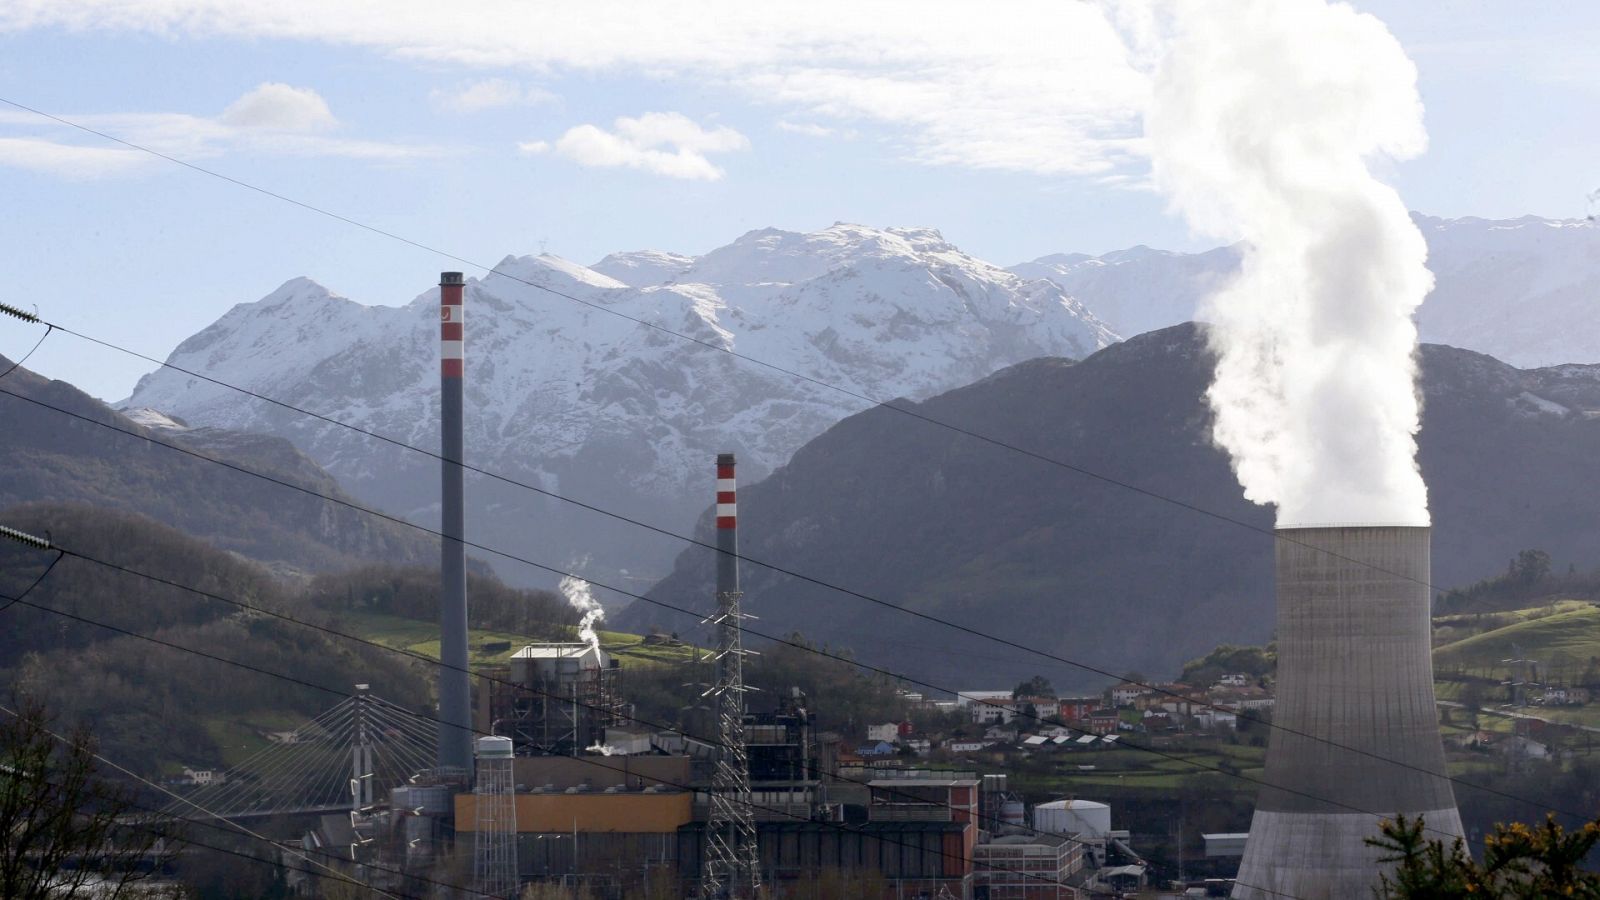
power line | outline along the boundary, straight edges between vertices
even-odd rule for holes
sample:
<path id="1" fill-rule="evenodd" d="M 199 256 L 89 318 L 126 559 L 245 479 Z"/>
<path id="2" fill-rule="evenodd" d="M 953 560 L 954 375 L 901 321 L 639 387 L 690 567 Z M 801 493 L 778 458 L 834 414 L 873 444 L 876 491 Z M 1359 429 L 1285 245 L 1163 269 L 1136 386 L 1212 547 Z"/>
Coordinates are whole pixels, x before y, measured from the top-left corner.
<path id="1" fill-rule="evenodd" d="M 46 323 L 46 331 L 21 358 L 17 360 L 0 375 L 0 381 L 24 365 L 52 333 L 56 330 L 55 326 Z M 28 321 L 37 323 L 39 321 L 36 315 L 24 313 L 6 304 L 0 303 L 0 312 Z"/>
<path id="2" fill-rule="evenodd" d="M 222 664 L 238 667 L 304 687 L 340 695 L 344 692 L 289 675 L 276 672 L 140 633 L 94 619 L 24 600 L 0 595 L 0 599 L 7 599 L 35 609 L 108 630 L 129 637 L 146 641 L 181 652 L 189 653 Z M 846 833 L 854 833 L 847 825 L 804 817 L 784 809 L 766 806 L 747 800 L 733 800 L 754 810 L 778 814 L 794 820 L 824 825 Z M 909 848 L 923 854 L 933 854 L 944 858 L 966 860 L 949 853 L 901 841 L 887 839 L 880 836 L 879 841 Z M 1024 871 L 996 867 L 994 871 L 1039 879 L 1060 887 L 1060 881 Z M 699 791 L 695 787 L 659 778 L 651 777 L 658 783 L 692 793 Z M 615 770 L 601 762 L 582 756 L 569 757 L 614 773 Z M 442 724 L 440 719 L 410 710 L 402 710 L 409 716 Z M 202 810 L 215 817 L 237 825 L 229 819 Z M 102 760 L 122 771 L 128 771 L 107 760 Z M 481 735 L 488 734 L 473 728 L 471 732 Z M 128 772 L 133 777 L 146 781 L 134 773 Z"/>
<path id="3" fill-rule="evenodd" d="M 109 569 L 277 619 L 380 650 L 405 656 L 428 665 L 451 669 L 457 668 L 407 648 L 389 646 L 373 640 L 181 583 L 77 552 L 63 549 L 62 553 Z M 503 686 L 523 688 L 541 696 L 595 711 L 605 711 L 602 707 L 573 698 L 561 697 L 545 691 L 462 669 L 486 682 Z M 725 746 L 720 740 L 694 734 L 672 726 L 632 717 L 631 721 L 664 731 L 673 731 L 710 745 Z M 1219 768 L 1202 766 L 1177 755 L 1163 753 L 1134 744 L 1128 746 L 1168 759 L 1222 774 L 1230 774 Z M 870 782 L 835 775 L 840 781 L 870 787 Z M 804 650 L 812 649 L 795 642 L 781 642 Z M 65 615 L 54 609 L 31 604 L 26 605 Z M 901 677 L 886 670 L 876 670 L 892 677 Z M 395 711 L 411 715 L 409 711 L 395 706 Z M 827 658 L 846 661 L 839 657 L 823 653 Z M 114 628 L 104 623 L 92 622 L 108 628 Z M 890 793 L 910 796 L 891 789 Z M 1034 720 L 1044 721 L 1035 715 Z M 124 631 L 137 637 L 143 636 Z"/>
<path id="4" fill-rule="evenodd" d="M 498 270 L 494 267 L 453 253 L 224 174 L 1 96 L 1 103 L 145 153 L 197 172 L 481 271 L 501 277 L 636 324 L 836 392 L 874 406 L 882 407 L 954 432 L 1204 516 L 1223 521 L 1269 537 L 1305 547 L 1412 582 L 1416 579 L 1281 535 L 1232 516 L 1209 509 L 965 428 L 850 388 L 843 387 L 734 350 L 554 288 Z M 169 364 L 135 353 L 133 354 L 164 366 Z M 44 321 L 35 316 L 31 321 Z"/>
<path id="5" fill-rule="evenodd" d="M 0 393 L 126 435 L 253 477 L 438 537 L 444 537 L 440 532 L 401 518 L 262 473 L 65 409 L 0 387 Z M 1461 781 L 1445 772 L 1435 772 L 1423 767 L 1268 721 L 1257 719 L 1247 711 L 1193 699 L 1169 689 L 1139 681 L 1128 681 L 1148 690 L 1209 709 L 1246 717 L 1267 727 L 1298 736 L 1341 750 L 1489 793 L 1537 806 L 1543 805 L 1484 786 Z M 1121 678 L 1110 670 L 1041 650 L 938 617 L 836 586 L 840 592 L 984 639 L 1111 679 Z M 638 594 L 475 542 L 463 540 L 465 546 L 560 576 L 576 578 L 618 594 L 698 618 L 699 614 Z M 757 636 L 792 644 L 779 638 L 750 630 Z M 852 664 L 876 671 L 884 671 L 852 660 L 844 660 Z M 758 565 L 768 565 L 758 560 L 750 560 Z M 954 692 L 949 688 L 935 687 L 939 690 Z M 769 566 L 780 572 L 788 571 Z M 916 680 L 895 675 L 909 681 Z"/>
<path id="6" fill-rule="evenodd" d="M 158 784 L 109 759 L 98 752 L 91 750 L 91 755 L 100 762 L 147 786 L 183 802 L 232 825 L 248 835 L 262 841 L 272 843 L 270 839 L 240 824 L 216 815 Z M 398 900 L 393 895 L 339 873 L 322 863 L 313 861 L 303 853 L 296 853 L 309 865 L 317 865 L 327 870 L 339 879 L 374 891 L 380 895 Z M 71 740 L 40 723 L 39 729 L 58 742 L 71 747 Z M 17 712 L 0 703 L 0 711 L 5 713 L 20 721 L 23 717 Z M 20 602 L 30 606 L 36 605 L 17 598 L 11 598 L 15 602 Z"/>
<path id="7" fill-rule="evenodd" d="M 345 639 L 371 646 L 380 650 L 397 653 L 416 659 L 430 665 L 436 665 L 452 669 L 456 668 L 404 648 L 390 647 L 365 638 L 313 623 L 237 600 L 189 586 L 184 584 L 72 551 L 64 550 L 74 556 L 118 571 L 251 611 L 264 614 Z M 1231 777 L 1262 787 L 1267 787 L 1269 783 L 1235 772 L 1230 772 L 1218 766 L 1208 766 L 1181 756 L 1130 742 L 1124 746 L 1197 769 Z M 1385 815 L 1338 801 L 1326 799 L 1297 789 L 1278 786 L 1281 791 L 1382 819 Z M 23 601 L 25 605 L 88 622 L 129 635 L 166 644 L 162 641 L 102 623 L 89 620 L 56 610 Z M 664 730 L 675 731 L 708 744 L 721 746 L 719 741 L 692 734 L 661 724 L 638 719 L 633 719 L 639 723 Z M 935 689 L 948 691 L 950 689 L 919 681 L 885 670 L 866 667 L 882 674 Z M 559 699 L 588 709 L 601 710 L 598 706 L 574 699 L 560 698 L 534 688 L 534 692 L 552 699 Z M 844 662 L 851 661 L 793 642 L 779 639 L 782 643 Z M 254 669 L 265 674 L 276 674 L 253 668 L 247 664 L 229 661 L 187 648 L 174 647 L 219 661 Z M 516 686 L 502 680 L 480 675 L 479 677 L 487 681 L 508 686 Z M 870 783 L 835 775 L 841 780 L 870 787 Z M 1030 715 L 1022 713 L 1026 717 L 1042 723 L 1043 719 L 1036 714 Z M 648 602 L 657 602 L 641 596 L 633 595 L 638 599 Z M 694 615 L 676 607 L 667 606 L 667 608 Z M 1506 798 L 1522 800 L 1512 795 L 1505 794 Z M 1446 833 L 1435 829 L 1429 829 L 1441 834 Z M 1524 800 L 1531 805 L 1543 805 Z M 759 636 L 767 636 L 751 631 Z"/>
<path id="8" fill-rule="evenodd" d="M 332 879 L 377 890 L 316 860 L 307 859 L 305 854 L 246 828 L 230 818 L 207 811 L 207 818 L 186 817 L 173 812 L 171 807 L 158 807 L 140 803 L 128 797 L 120 797 L 118 803 L 149 813 L 154 820 L 179 822 L 218 831 L 231 836 L 244 835 L 286 850 L 312 865 L 325 869 L 332 874 L 325 874 L 306 869 L 307 873 L 319 878 Z M 368 861 L 360 863 L 362 867 L 445 888 L 473 893 L 466 887 Z M 189 799 L 177 795 L 158 784 L 152 782 L 96 752 L 95 758 L 133 779 L 191 805 L 195 805 Z M 282 867 L 279 862 L 200 842 L 186 835 L 173 840 L 266 863 L 275 867 Z M 149 826 L 126 822 L 121 824 L 144 828 L 152 833 L 162 833 Z M 0 706 L 0 710 L 17 718 L 16 712 Z M 423 900 L 415 895 L 401 894 L 407 900 Z M 53 732 L 46 732 L 59 741 L 67 739 Z"/>

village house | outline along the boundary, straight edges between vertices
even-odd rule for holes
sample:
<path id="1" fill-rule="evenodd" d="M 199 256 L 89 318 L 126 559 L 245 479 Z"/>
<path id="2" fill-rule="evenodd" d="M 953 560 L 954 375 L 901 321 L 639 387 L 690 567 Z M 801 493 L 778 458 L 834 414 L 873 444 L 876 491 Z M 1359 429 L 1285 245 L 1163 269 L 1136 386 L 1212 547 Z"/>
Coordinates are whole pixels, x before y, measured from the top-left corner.
<path id="1" fill-rule="evenodd" d="M 866 730 L 866 737 L 869 742 L 895 741 L 900 735 L 900 723 L 890 722 L 881 724 L 869 725 Z"/>
<path id="2" fill-rule="evenodd" d="M 1110 691 L 1111 705 L 1118 708 L 1132 706 L 1135 700 L 1142 696 L 1152 693 L 1151 689 L 1139 684 L 1124 683 L 1114 686 Z"/>
<path id="3" fill-rule="evenodd" d="M 1058 715 L 1063 721 L 1071 723 L 1080 721 L 1090 713 L 1100 708 L 1104 705 L 1101 697 L 1066 697 L 1058 699 Z"/>
<path id="4" fill-rule="evenodd" d="M 1120 722 L 1120 715 L 1116 709 L 1102 709 L 1090 713 L 1083 721 L 1084 728 L 1091 733 L 1102 735 L 1117 732 Z"/>

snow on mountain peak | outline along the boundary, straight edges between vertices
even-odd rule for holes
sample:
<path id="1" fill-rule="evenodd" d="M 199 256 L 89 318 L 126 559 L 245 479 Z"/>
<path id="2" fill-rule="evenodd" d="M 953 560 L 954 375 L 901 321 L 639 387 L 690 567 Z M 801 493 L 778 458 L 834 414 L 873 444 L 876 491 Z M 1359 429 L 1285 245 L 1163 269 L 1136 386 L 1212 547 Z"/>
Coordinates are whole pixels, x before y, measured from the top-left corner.
<path id="1" fill-rule="evenodd" d="M 1030 281 L 963 253 L 930 228 L 876 228 L 841 223 L 809 234 L 765 228 L 694 259 L 656 251 L 613 254 L 591 268 L 549 255 L 506 257 L 491 274 L 468 282 L 466 348 L 469 454 L 475 464 L 625 510 L 656 509 L 678 528 L 704 505 L 703 468 L 716 452 L 737 451 L 748 478 L 762 477 L 808 439 L 863 406 L 857 397 L 926 397 L 975 380 L 1014 363 L 1040 356 L 1084 357 L 1118 338 L 1066 292 L 1046 281 Z M 425 448 L 437 447 L 437 288 L 430 288 L 405 307 L 362 306 L 298 278 L 256 304 L 242 304 L 178 347 L 169 361 Z M 195 425 L 263 431 L 289 438 L 367 501 L 404 513 L 426 512 L 437 497 L 422 487 L 434 468 L 361 439 L 163 368 L 141 379 L 129 404 L 170 411 Z M 644 550 L 631 538 L 612 540 L 598 550 L 591 523 L 538 533 L 559 555 L 610 554 L 633 571 L 664 565 L 679 548 Z M 488 514 L 501 534 L 531 533 L 526 519 Z M 316 316 L 266 316 L 271 303 L 316 309 Z M 799 373 L 800 379 L 714 350 L 730 350 Z M 702 343 L 686 341 L 636 321 L 653 323 Z"/>
<path id="2" fill-rule="evenodd" d="M 608 289 L 627 288 L 628 284 L 593 269 L 551 254 L 543 253 L 536 256 L 507 256 L 493 269 L 494 273 L 514 279 L 555 287 L 563 284 Z"/>

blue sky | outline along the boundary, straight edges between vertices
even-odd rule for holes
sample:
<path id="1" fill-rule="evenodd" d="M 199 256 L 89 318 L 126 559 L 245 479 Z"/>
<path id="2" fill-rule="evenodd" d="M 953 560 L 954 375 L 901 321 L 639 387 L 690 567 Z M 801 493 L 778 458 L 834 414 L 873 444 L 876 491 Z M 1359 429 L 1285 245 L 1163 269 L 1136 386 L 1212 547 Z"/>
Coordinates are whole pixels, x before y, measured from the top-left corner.
<path id="1" fill-rule="evenodd" d="M 694 18 L 672 4 L 582 3 L 461 3 L 334 4 L 295 0 L 263 9 L 202 0 L 87 0 L 69 5 L 20 0 L 0 10 L 0 96 L 157 147 L 187 160 L 484 263 L 543 249 L 587 264 L 616 249 L 710 250 L 755 227 L 814 229 L 840 219 L 879 225 L 932 225 L 968 251 L 1004 265 L 1059 251 L 1102 252 L 1136 244 L 1200 248 L 1144 183 L 1138 141 L 1143 82 L 1098 6 L 1083 3 L 883 4 L 703 4 Z M 18 111 L 0 107 L 0 245 L 9 278 L 5 300 L 160 357 L 238 302 L 256 299 L 292 276 L 308 275 L 364 303 L 405 303 L 452 263 Z M 1580 217 L 1600 177 L 1595 151 L 1600 13 L 1585 4 L 1357 3 L 1386 21 L 1417 64 L 1430 139 L 1429 152 L 1389 173 L 1411 208 L 1441 215 Z M 54 336 L 29 365 L 114 400 L 149 366 Z M 8 319 L 0 327 L 0 352 L 15 358 L 37 333 Z"/>

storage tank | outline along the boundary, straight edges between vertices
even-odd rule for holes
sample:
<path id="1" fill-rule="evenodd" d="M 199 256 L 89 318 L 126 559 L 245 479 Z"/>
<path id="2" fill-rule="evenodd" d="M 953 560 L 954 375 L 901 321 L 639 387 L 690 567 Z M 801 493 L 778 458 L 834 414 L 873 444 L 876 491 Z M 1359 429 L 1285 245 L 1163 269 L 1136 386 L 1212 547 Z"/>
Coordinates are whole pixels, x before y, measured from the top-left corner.
<path id="1" fill-rule="evenodd" d="M 1049 802 L 1037 805 L 1034 810 L 1034 828 L 1038 831 L 1066 835 L 1086 835 L 1092 838 L 1104 838 L 1111 830 L 1111 810 L 1109 805 L 1093 801 L 1076 799 Z"/>
<path id="2" fill-rule="evenodd" d="M 1001 804 L 1000 817 L 1002 824 L 1007 825 L 1021 826 L 1025 825 L 1025 811 L 1023 802 L 1012 800 L 1007 800 Z"/>

